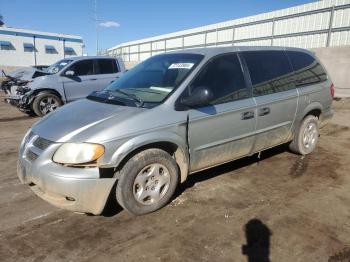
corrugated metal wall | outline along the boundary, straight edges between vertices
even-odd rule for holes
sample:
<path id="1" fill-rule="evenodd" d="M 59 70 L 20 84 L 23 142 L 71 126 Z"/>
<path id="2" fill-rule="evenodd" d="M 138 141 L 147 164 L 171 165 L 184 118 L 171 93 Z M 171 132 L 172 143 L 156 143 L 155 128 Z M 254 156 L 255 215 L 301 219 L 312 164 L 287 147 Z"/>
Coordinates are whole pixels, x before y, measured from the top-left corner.
<path id="1" fill-rule="evenodd" d="M 141 61 L 153 55 L 164 52 L 189 48 L 213 46 L 229 46 L 231 45 L 240 46 L 244 45 L 249 46 L 255 45 L 270 46 L 286 46 L 306 48 L 316 48 L 321 47 L 350 45 L 350 0 L 325 0 L 262 14 L 186 30 L 125 43 L 116 46 L 107 50 L 108 54 L 114 56 L 121 56 L 126 61 Z"/>

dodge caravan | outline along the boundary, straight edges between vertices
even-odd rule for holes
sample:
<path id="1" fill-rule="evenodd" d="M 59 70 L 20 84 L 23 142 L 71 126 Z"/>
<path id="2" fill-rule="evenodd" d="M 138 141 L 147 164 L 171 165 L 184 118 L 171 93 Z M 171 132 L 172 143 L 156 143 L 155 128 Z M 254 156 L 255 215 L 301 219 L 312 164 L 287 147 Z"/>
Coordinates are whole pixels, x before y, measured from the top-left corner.
<path id="1" fill-rule="evenodd" d="M 68 104 L 49 114 L 37 123 L 27 132 L 20 146 L 18 166 L 18 175 L 21 181 L 29 186 L 35 193 L 55 206 L 79 212 L 98 214 L 102 213 L 109 195 L 113 196 L 123 208 L 135 215 L 145 214 L 160 209 L 170 201 L 179 183 L 183 183 L 189 174 L 256 153 L 275 146 L 288 143 L 293 152 L 304 155 L 314 152 L 319 136 L 319 130 L 333 115 L 331 108 L 334 87 L 324 68 L 314 54 L 303 49 L 271 47 L 223 47 L 185 50 L 153 56 L 124 74 L 102 91 L 91 93 L 87 98 Z"/>

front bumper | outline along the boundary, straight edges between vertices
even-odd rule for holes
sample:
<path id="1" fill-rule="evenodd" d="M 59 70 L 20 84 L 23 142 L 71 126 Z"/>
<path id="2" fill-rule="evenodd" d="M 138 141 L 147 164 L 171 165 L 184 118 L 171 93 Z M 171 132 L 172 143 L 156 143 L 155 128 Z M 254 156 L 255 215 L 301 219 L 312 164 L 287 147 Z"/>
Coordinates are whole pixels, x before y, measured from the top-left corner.
<path id="1" fill-rule="evenodd" d="M 14 106 L 18 106 L 19 104 L 19 102 L 21 98 L 19 95 L 6 95 L 4 98 L 5 102 L 6 102 Z"/>
<path id="2" fill-rule="evenodd" d="M 5 88 L 1 88 L 4 90 L 5 94 L 4 101 L 12 105 L 17 107 L 20 111 L 24 112 L 28 112 L 31 111 L 30 105 L 33 99 L 33 98 L 30 94 L 30 89 L 26 90 L 19 86 L 14 85 Z"/>
<path id="3" fill-rule="evenodd" d="M 21 147 L 17 170 L 18 176 L 21 182 L 30 186 L 33 192 L 43 199 L 55 206 L 61 208 L 77 212 L 90 213 L 97 215 L 101 214 L 104 208 L 111 190 L 116 181 L 116 178 L 99 178 L 99 168 L 78 168 L 66 167 L 51 161 L 52 152 L 55 152 L 59 144 L 52 144 L 42 152 L 38 152 L 38 150 L 33 148 L 30 141 L 27 144 Z M 34 161 L 33 158 L 28 159 L 28 150 L 34 151 L 38 156 Z"/>
<path id="4" fill-rule="evenodd" d="M 4 101 L 18 108 L 20 111 L 25 112 L 29 112 L 31 111 L 31 107 L 30 105 L 33 99 L 34 98 L 29 96 L 25 94 L 23 95 L 8 95 L 4 97 Z"/>

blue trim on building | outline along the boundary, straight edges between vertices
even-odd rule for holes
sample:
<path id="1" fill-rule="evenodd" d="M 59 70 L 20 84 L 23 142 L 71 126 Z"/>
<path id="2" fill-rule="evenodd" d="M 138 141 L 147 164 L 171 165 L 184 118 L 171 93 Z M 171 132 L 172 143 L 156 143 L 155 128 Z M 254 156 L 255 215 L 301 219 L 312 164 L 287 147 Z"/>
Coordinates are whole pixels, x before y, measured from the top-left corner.
<path id="1" fill-rule="evenodd" d="M 21 32 L 14 31 L 0 30 L 0 35 L 11 35 L 16 36 L 31 37 L 53 40 L 59 40 L 68 42 L 72 42 L 83 43 L 83 41 L 82 39 L 72 38 L 60 37 L 56 36 L 52 36 L 40 34 L 36 34 Z"/>
<path id="2" fill-rule="evenodd" d="M 11 46 L 11 42 L 7 41 L 0 41 L 0 45 L 2 46 L 6 46 L 10 47 Z"/>

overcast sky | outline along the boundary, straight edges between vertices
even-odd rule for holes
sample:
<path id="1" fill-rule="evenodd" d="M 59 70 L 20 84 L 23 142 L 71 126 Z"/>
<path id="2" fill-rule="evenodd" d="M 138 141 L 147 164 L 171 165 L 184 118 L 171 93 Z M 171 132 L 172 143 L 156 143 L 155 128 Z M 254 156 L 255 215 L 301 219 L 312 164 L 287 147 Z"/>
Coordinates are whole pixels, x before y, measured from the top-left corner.
<path id="1" fill-rule="evenodd" d="M 162 34 L 242 17 L 294 6 L 301 4 L 313 2 L 309 0 L 171 0 L 97 0 L 100 48 L 109 48 L 117 44 L 146 37 Z M 0 13 L 4 18 L 5 23 L 9 26 L 59 33 L 75 34 L 83 37 L 87 53 L 91 55 L 95 54 L 95 41 L 96 37 L 94 17 L 94 0 L 0 0 Z"/>

